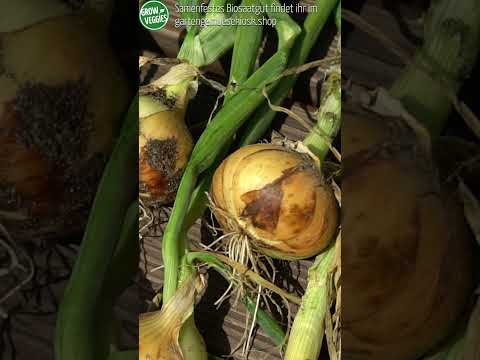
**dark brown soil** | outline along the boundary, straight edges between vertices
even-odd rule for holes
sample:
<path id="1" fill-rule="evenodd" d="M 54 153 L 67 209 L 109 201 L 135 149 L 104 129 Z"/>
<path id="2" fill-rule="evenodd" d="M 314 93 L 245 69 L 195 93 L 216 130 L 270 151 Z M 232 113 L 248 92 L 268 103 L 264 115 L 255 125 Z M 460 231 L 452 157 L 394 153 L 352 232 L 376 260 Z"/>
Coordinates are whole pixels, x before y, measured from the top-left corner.
<path id="1" fill-rule="evenodd" d="M 3 209 L 29 213 L 28 220 L 7 222 L 10 228 L 15 230 L 17 238 L 29 240 L 52 236 L 52 232 L 64 233 L 81 229 L 84 225 L 87 215 L 95 194 L 95 190 L 104 168 L 107 159 L 103 153 L 87 154 L 87 145 L 93 129 L 92 117 L 88 110 L 89 86 L 84 80 L 66 82 L 57 86 L 28 82 L 20 86 L 15 99 L 11 104 L 12 110 L 15 114 L 15 123 L 7 135 L 16 143 L 21 144 L 39 154 L 47 163 L 49 175 L 44 190 L 39 192 L 39 196 L 31 197 L 19 193 L 14 185 L 3 184 L 0 194 L 0 204 Z"/>
<path id="2" fill-rule="evenodd" d="M 86 161 L 84 161 L 77 167 L 73 167 L 65 173 L 64 184 L 65 193 L 69 194 L 66 200 L 68 208 L 77 208 L 88 209 L 92 203 L 98 183 L 102 175 L 107 159 L 103 154 L 96 154 Z"/>
<path id="3" fill-rule="evenodd" d="M 178 156 L 177 143 L 174 138 L 164 140 L 152 139 L 147 142 L 142 151 L 140 157 L 140 165 L 142 170 L 148 173 L 148 181 L 146 178 L 138 185 L 141 192 L 149 193 L 154 196 L 153 203 L 158 200 L 162 203 L 173 201 L 177 189 L 181 179 L 182 171 L 175 171 Z"/>
<path id="4" fill-rule="evenodd" d="M 145 150 L 146 160 L 149 166 L 156 170 L 165 177 L 169 177 L 174 171 L 176 163 L 178 153 L 177 148 L 177 144 L 175 139 L 171 138 L 172 139 L 161 140 L 153 139 L 148 141 L 145 146 Z"/>
<path id="5" fill-rule="evenodd" d="M 43 157 L 48 160 L 54 165 L 71 165 L 82 158 L 86 150 L 87 140 L 92 129 L 91 117 L 88 113 L 88 103 L 89 87 L 83 79 L 75 82 L 68 82 L 60 86 L 52 86 L 44 84 L 27 82 L 20 87 L 14 104 L 14 108 L 18 115 L 19 122 L 17 135 L 19 141 L 28 147 L 34 147 L 39 150 Z"/>

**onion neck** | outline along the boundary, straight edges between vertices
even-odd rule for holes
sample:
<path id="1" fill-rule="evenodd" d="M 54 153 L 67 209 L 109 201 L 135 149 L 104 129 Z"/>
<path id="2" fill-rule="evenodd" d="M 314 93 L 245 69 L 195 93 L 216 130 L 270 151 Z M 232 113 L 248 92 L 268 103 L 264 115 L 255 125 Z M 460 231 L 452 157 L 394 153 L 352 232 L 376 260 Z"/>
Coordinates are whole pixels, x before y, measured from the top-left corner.
<path id="1" fill-rule="evenodd" d="M 179 338 L 179 342 L 184 360 L 208 360 L 208 355 L 205 343 L 195 324 L 194 317 L 192 314 L 186 321 L 183 325 L 181 329 Z"/>
<path id="2" fill-rule="evenodd" d="M 198 67 L 202 66 L 205 62 L 205 58 L 203 48 L 196 33 L 192 32 L 188 32 L 182 44 L 178 54 L 177 58 Z"/>
<path id="3" fill-rule="evenodd" d="M 184 323 L 181 328 L 179 336 L 179 344 L 182 351 L 183 359 L 186 360 L 208 360 L 208 355 L 205 343 L 201 334 L 196 326 L 193 311 L 190 316 Z M 179 274 L 179 287 L 191 277 L 193 276 L 197 276 L 197 272 L 195 267 L 187 262 L 185 255 L 182 259 Z M 184 240 L 180 248 L 180 253 L 185 253 L 187 247 L 185 243 L 188 238 L 186 233 L 184 230 L 181 236 Z"/>
<path id="4" fill-rule="evenodd" d="M 171 68 L 165 75 L 148 85 L 140 88 L 139 117 L 143 118 L 159 112 L 175 109 L 181 111 L 181 118 L 183 119 L 189 100 L 195 96 L 198 88 L 197 69 L 189 64 L 180 64 Z"/>
<path id="5" fill-rule="evenodd" d="M 330 74 L 325 82 L 317 118 L 317 122 L 307 136 L 303 142 L 309 149 L 313 153 L 321 160 L 323 160 L 329 152 L 331 147 L 331 144 L 335 138 L 340 128 L 341 122 L 341 77 L 339 69 L 335 69 Z"/>
<path id="6" fill-rule="evenodd" d="M 194 274 L 184 280 L 182 284 L 171 298 L 163 304 L 162 310 L 152 313 L 148 313 L 140 317 L 139 330 L 139 345 L 140 353 L 139 359 L 143 360 L 152 359 L 166 359 L 207 360 L 205 345 L 194 324 L 192 315 L 197 294 L 203 287 L 203 283 L 199 277 Z M 175 356 L 179 351 L 180 349 L 184 356 Z"/>
<path id="7" fill-rule="evenodd" d="M 175 98 L 175 107 L 179 109 L 185 110 L 187 106 L 189 101 L 194 95 L 192 97 L 190 90 L 193 81 L 197 80 L 192 80 L 188 79 L 190 80 L 185 80 L 179 83 L 174 85 L 170 85 L 165 88 L 167 97 L 170 98 Z M 196 89 L 195 92 L 196 94 Z"/>
<path id="8" fill-rule="evenodd" d="M 440 0 L 433 3 L 426 17 L 425 30 L 425 41 L 423 47 L 418 51 L 413 60 L 405 69 L 402 75 L 396 80 L 391 89 L 391 94 L 402 101 L 407 110 L 427 127 L 433 136 L 439 135 L 445 125 L 452 108 L 451 96 L 459 91 L 462 84 L 469 76 L 475 64 L 480 45 L 480 10 L 476 0 L 455 1 L 451 0 Z"/>

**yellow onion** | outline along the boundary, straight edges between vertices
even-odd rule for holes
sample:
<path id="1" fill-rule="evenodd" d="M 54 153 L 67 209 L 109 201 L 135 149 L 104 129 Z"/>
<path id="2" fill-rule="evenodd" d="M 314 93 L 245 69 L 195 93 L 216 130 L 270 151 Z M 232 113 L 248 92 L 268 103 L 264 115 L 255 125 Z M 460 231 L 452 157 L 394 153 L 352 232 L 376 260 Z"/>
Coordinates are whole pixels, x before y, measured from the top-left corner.
<path id="1" fill-rule="evenodd" d="M 106 159 L 111 149 L 123 114 L 128 106 L 129 92 L 125 77 L 108 44 L 105 26 L 98 20 L 86 13 L 74 15 L 56 1 L 21 1 L 18 10 L 13 2 L 1 1 L 2 22 L 0 28 L 0 222 L 5 224 L 17 239 L 32 239 L 61 236 L 83 228 L 93 196 Z"/>
<path id="2" fill-rule="evenodd" d="M 184 169 L 187 163 L 193 147 L 192 137 L 184 121 L 188 100 L 195 95 L 197 86 L 197 69 L 187 64 L 180 64 L 171 68 L 169 72 L 156 81 L 142 89 L 139 104 L 140 133 L 139 138 L 139 169 L 140 197 L 147 202 L 152 202 L 163 205 L 173 201 Z"/>
<path id="3" fill-rule="evenodd" d="M 368 359 L 415 360 L 442 341 L 453 330 L 463 311 L 472 289 L 472 241 L 456 193 L 444 187 L 437 177 L 435 168 L 428 153 L 419 146 L 416 133 L 400 120 L 358 111 L 351 113 L 344 111 L 342 133 L 342 160 L 344 171 L 342 186 L 342 202 L 343 208 L 342 231 L 342 355 L 347 359 Z"/>
<path id="4" fill-rule="evenodd" d="M 215 172 L 211 191 L 215 209 L 215 215 L 226 232 L 239 231 L 247 235 L 252 245 L 260 252 L 272 257 L 284 259 L 297 259 L 310 257 L 320 252 L 329 244 L 337 228 L 337 205 L 332 189 L 323 178 L 320 171 L 312 159 L 306 155 L 295 152 L 282 147 L 268 144 L 258 144 L 241 148 L 227 158 Z"/>
<path id="5" fill-rule="evenodd" d="M 192 317 L 197 294 L 201 291 L 204 285 L 200 278 L 193 275 L 184 281 L 172 298 L 164 304 L 161 310 L 140 315 L 139 322 L 139 360 L 206 360 L 208 356 L 206 350 L 205 345 L 196 327 Z"/>

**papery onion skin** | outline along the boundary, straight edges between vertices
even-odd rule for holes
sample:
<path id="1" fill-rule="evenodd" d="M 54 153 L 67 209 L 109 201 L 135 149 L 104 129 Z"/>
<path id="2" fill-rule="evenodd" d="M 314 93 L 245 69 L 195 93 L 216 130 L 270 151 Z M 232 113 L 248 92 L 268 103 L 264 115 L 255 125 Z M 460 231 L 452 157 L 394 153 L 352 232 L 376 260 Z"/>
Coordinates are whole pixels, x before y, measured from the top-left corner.
<path id="1" fill-rule="evenodd" d="M 415 141 L 415 135 L 400 120 L 383 118 L 361 111 L 353 113 L 343 112 L 342 146 L 344 173 L 342 184 L 342 203 L 344 211 L 342 221 L 342 351 L 346 359 L 373 359 L 412 360 L 417 359 L 444 339 L 455 326 L 465 306 L 472 289 L 472 242 L 455 192 L 446 190 L 438 179 L 434 167 Z"/>
<path id="2" fill-rule="evenodd" d="M 193 314 L 195 299 L 199 292 L 203 288 L 204 284 L 198 277 L 190 276 L 179 288 L 173 297 L 166 303 L 165 303 L 160 311 L 141 314 L 139 318 L 139 360 L 207 360 L 208 356 L 203 339 L 195 325 Z"/>
<path id="3" fill-rule="evenodd" d="M 228 157 L 215 172 L 212 185 L 212 198 L 217 209 L 215 215 L 226 232 L 234 230 L 246 233 L 257 250 L 271 257 L 283 259 L 298 259 L 311 257 L 317 254 L 329 244 L 337 228 L 338 214 L 338 207 L 331 187 L 324 181 L 319 170 L 308 156 L 291 151 L 279 146 L 267 144 L 258 144 L 243 147 Z"/>
<path id="4" fill-rule="evenodd" d="M 130 93 L 125 76 L 107 42 L 105 31 L 100 23 L 84 15 L 72 15 L 48 19 L 13 32 L 0 34 L 1 59 L 0 86 L 0 198 L 0 220 L 11 231 L 14 238 L 21 240 L 31 240 L 60 237 L 83 229 L 99 178 L 106 160 L 112 148 L 122 117 L 128 106 Z M 69 119 L 53 115 L 51 119 L 41 117 L 43 129 L 60 129 L 51 133 L 43 133 L 33 142 L 31 138 L 36 126 L 30 116 L 38 110 L 27 111 L 23 109 L 31 101 L 40 109 L 40 96 L 50 96 L 52 101 L 41 112 L 55 111 L 55 98 L 64 91 L 69 91 L 72 95 L 70 101 L 67 95 L 63 97 L 62 111 L 73 116 Z M 43 148 L 38 147 L 42 140 L 45 144 Z M 32 94 L 38 94 L 38 99 L 33 99 Z M 30 139 L 23 137 L 28 133 Z M 74 114 L 78 110 L 83 114 Z M 67 154 L 69 148 L 73 153 Z"/>

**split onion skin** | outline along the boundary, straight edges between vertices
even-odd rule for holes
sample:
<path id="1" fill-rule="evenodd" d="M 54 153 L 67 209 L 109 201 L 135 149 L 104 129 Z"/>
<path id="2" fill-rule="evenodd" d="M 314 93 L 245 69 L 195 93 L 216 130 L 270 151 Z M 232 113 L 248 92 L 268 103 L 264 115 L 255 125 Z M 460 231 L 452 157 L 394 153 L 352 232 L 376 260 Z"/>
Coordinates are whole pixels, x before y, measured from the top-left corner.
<path id="1" fill-rule="evenodd" d="M 325 182 L 319 170 L 308 156 L 288 150 L 280 146 L 265 144 L 257 144 L 241 148 L 224 160 L 214 174 L 211 191 L 214 204 L 218 209 L 214 214 L 226 232 L 237 231 L 247 234 L 254 247 L 260 252 L 270 257 L 284 259 L 299 259 L 312 257 L 327 247 L 336 232 L 338 219 L 338 206 L 331 187 Z"/>
<path id="2" fill-rule="evenodd" d="M 11 189 L 18 201 L 13 203 L 0 198 L 0 219 L 19 240 L 59 237 L 82 229 L 87 219 L 89 204 L 81 208 L 71 200 L 72 189 L 65 185 L 65 176 L 76 168 L 83 170 L 74 176 L 95 177 L 92 182 L 99 181 L 99 176 L 93 174 L 89 161 L 96 157 L 104 159 L 96 171 L 101 175 L 102 167 L 113 146 L 121 119 L 128 106 L 130 94 L 126 78 L 107 42 L 105 31 L 98 21 L 85 15 L 56 17 L 7 33 L 0 33 L 0 44 L 2 52 L 0 82 L 0 187 Z M 89 123 L 86 138 L 61 139 L 65 142 L 82 142 L 82 154 L 75 154 L 75 164 L 60 163 L 50 158 L 37 146 L 19 141 L 17 134 L 23 114 L 15 106 L 20 89 L 25 86 L 38 86 L 43 89 L 59 89 L 80 82 L 86 89 L 86 112 Z M 93 200 L 96 185 L 82 189 L 81 198 Z M 55 138 L 59 133 L 52 133 L 50 138 Z M 78 100 L 73 98 L 72 103 Z"/>
<path id="3" fill-rule="evenodd" d="M 473 288 L 472 269 L 472 240 L 463 216 L 461 204 L 454 191 L 445 188 L 439 180 L 434 166 L 416 145 L 414 134 L 398 119 L 380 117 L 371 113 L 361 111 L 343 112 L 342 144 L 344 175 L 342 183 L 342 349 L 346 359 L 372 359 L 415 360 L 434 347 L 453 331 L 466 305 Z"/>
<path id="4" fill-rule="evenodd" d="M 168 109 L 140 118 L 139 151 L 139 170 L 140 196 L 144 201 L 164 205 L 173 201 L 180 181 L 193 147 L 193 140 L 190 132 L 184 121 L 185 110 L 177 108 Z"/>

